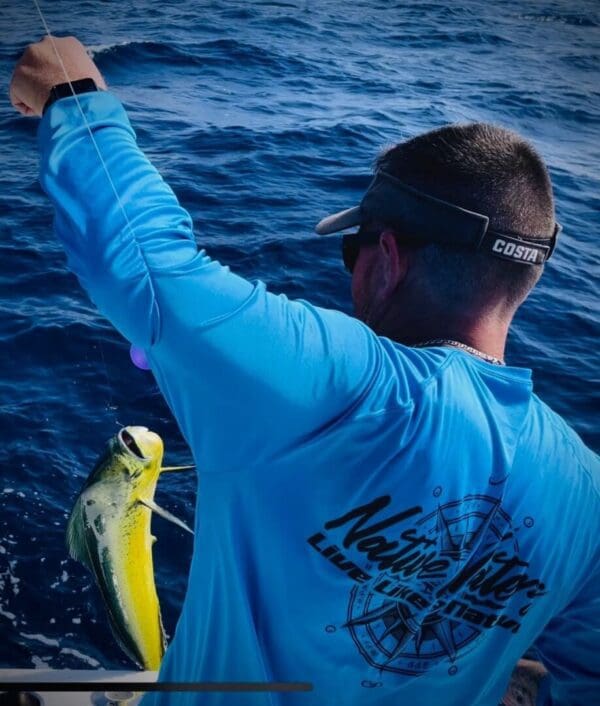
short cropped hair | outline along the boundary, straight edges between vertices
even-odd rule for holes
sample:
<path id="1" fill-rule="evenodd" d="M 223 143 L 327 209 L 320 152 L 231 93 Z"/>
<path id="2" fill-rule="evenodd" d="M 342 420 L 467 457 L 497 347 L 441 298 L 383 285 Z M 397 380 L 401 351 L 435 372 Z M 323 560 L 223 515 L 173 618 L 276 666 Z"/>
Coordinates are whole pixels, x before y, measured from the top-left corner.
<path id="1" fill-rule="evenodd" d="M 376 169 L 382 169 L 419 190 L 462 207 L 489 216 L 491 229 L 519 234 L 533 238 L 549 238 L 554 228 L 554 203 L 550 178 L 543 160 L 534 148 L 518 134 L 492 124 L 475 123 L 462 125 L 449 125 L 423 134 L 387 149 L 376 160 Z M 440 244 L 431 244 L 416 249 L 416 262 L 435 275 L 435 285 L 446 302 L 464 305 L 489 293 L 502 294 L 509 305 L 515 308 L 521 303 L 538 280 L 543 268 L 503 260 L 484 253 L 462 250 Z M 385 224 L 393 229 L 395 224 Z M 398 231 L 400 243 L 402 233 Z"/>

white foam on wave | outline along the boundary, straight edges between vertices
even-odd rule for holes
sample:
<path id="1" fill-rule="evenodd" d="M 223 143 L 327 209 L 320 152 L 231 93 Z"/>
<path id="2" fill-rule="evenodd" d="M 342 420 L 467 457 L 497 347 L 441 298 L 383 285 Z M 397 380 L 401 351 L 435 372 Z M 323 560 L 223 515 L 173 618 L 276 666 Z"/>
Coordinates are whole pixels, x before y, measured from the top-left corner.
<path id="1" fill-rule="evenodd" d="M 16 615 L 10 612 L 3 609 L 2 605 L 0 605 L 0 616 L 6 617 L 7 618 L 12 621 L 14 625 L 16 620 Z"/>
<path id="2" fill-rule="evenodd" d="M 86 663 L 95 668 L 100 667 L 100 662 L 89 656 L 82 653 L 75 649 L 71 648 L 62 648 L 60 651 L 61 654 L 71 655 L 81 660 Z"/>
<path id="3" fill-rule="evenodd" d="M 0 572 L 0 594 L 6 595 L 6 589 L 9 585 L 12 589 L 12 592 L 15 596 L 19 594 L 20 590 L 19 586 L 20 580 L 15 574 L 17 563 L 17 559 L 9 560 L 5 571 Z"/>
<path id="4" fill-rule="evenodd" d="M 147 40 L 125 40 L 119 42 L 86 46 L 87 52 L 92 59 L 96 58 L 97 56 L 111 51 L 116 48 L 127 46 L 133 44 L 138 44 L 142 45 L 152 43 Z"/>
<path id="5" fill-rule="evenodd" d="M 49 638 L 41 634 L 34 634 L 20 633 L 22 637 L 28 639 L 37 641 L 45 645 L 59 647 L 59 641 L 55 639 Z"/>
<path id="6" fill-rule="evenodd" d="M 107 44 L 89 45 L 86 47 L 88 55 L 93 58 L 99 54 L 109 51 L 119 46 L 126 46 L 129 42 L 125 41 L 111 44 Z"/>

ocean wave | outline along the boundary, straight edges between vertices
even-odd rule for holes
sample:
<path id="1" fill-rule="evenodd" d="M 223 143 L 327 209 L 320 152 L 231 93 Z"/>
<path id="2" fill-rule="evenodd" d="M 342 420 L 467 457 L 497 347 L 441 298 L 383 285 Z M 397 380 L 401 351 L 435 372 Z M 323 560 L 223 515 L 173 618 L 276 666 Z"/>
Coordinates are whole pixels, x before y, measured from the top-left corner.
<path id="1" fill-rule="evenodd" d="M 135 44 L 142 44 L 146 43 L 151 44 L 155 43 L 148 40 L 136 42 L 132 40 L 125 40 L 123 41 L 105 44 L 99 44 L 95 45 L 91 44 L 86 45 L 87 52 L 92 59 L 96 60 L 103 54 L 109 53 L 121 47 L 126 47 Z"/>
<path id="2" fill-rule="evenodd" d="M 463 44 L 469 46 L 478 46 L 483 45 L 491 47 L 512 44 L 512 40 L 507 37 L 494 32 L 475 30 L 465 30 L 453 31 L 445 30 L 425 33 L 420 32 L 415 34 L 409 33 L 395 34 L 389 38 L 396 42 L 415 48 L 431 49 L 431 46 L 455 44 Z"/>
<path id="3" fill-rule="evenodd" d="M 600 54 L 594 53 L 586 53 L 584 54 L 571 54 L 562 56 L 560 60 L 568 64 L 569 64 L 571 68 L 585 72 L 590 72 L 589 76 L 596 76 L 600 62 Z M 593 81 L 594 85 L 598 87 L 597 81 Z M 598 98 L 598 91 L 596 90 L 595 94 Z"/>
<path id="4" fill-rule="evenodd" d="M 562 13 L 529 13 L 521 15 L 521 19 L 544 23 L 547 22 L 565 24 L 580 27 L 588 27 L 592 28 L 600 26 L 600 19 L 596 16 L 590 14 Z"/>
<path id="5" fill-rule="evenodd" d="M 202 42 L 180 44 L 149 41 L 132 41 L 112 44 L 95 48 L 94 58 L 101 71 L 107 71 L 123 68 L 130 71 L 133 64 L 159 63 L 169 67 L 180 66 L 187 68 L 192 66 L 232 68 L 237 65 L 243 66 L 245 70 L 261 69 L 277 76 L 282 71 L 297 72 L 301 75 L 310 69 L 310 63 L 296 56 L 283 54 L 254 44 L 226 38 Z"/>
<path id="6" fill-rule="evenodd" d="M 174 58 L 178 58 L 182 59 L 186 58 L 185 52 L 176 49 L 165 43 L 148 40 L 130 40 L 106 44 L 88 46 L 88 52 L 101 69 L 110 61 L 114 62 L 121 61 L 125 62 L 142 58 L 149 60 L 154 58 L 168 60 Z"/>
<path id="7" fill-rule="evenodd" d="M 243 126 L 219 127 L 190 131 L 182 139 L 183 148 L 197 155 L 210 154 L 227 145 L 227 155 L 272 152 L 287 155 L 287 159 L 294 159 L 294 155 L 289 156 L 289 150 L 298 151 L 302 158 L 314 156 L 318 160 L 317 149 L 326 146 L 335 145 L 336 150 L 343 152 L 359 147 L 363 148 L 370 142 L 381 142 L 383 135 L 376 127 L 362 123 L 335 122 L 329 125 L 317 124 L 309 124 L 300 129 L 265 130 L 261 129 L 257 130 Z"/>

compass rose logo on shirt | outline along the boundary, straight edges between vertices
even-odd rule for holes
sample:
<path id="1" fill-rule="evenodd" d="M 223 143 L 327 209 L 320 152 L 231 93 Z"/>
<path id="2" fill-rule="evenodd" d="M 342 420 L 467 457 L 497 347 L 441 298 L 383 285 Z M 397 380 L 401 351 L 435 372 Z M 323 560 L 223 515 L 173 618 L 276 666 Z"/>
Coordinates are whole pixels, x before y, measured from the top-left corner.
<path id="1" fill-rule="evenodd" d="M 533 599 L 545 593 L 544 584 L 526 574 L 528 563 L 519 559 L 516 532 L 510 517 L 501 507 L 498 498 L 472 494 L 460 500 L 446 503 L 425 515 L 418 506 L 389 516 L 390 496 L 384 496 L 325 524 L 325 531 L 310 538 L 309 543 L 355 581 L 349 599 L 345 626 L 365 661 L 379 670 L 417 676 L 440 662 L 450 663 L 449 674 L 457 673 L 456 658 L 474 648 L 485 631 L 494 628 L 516 633 Z"/>

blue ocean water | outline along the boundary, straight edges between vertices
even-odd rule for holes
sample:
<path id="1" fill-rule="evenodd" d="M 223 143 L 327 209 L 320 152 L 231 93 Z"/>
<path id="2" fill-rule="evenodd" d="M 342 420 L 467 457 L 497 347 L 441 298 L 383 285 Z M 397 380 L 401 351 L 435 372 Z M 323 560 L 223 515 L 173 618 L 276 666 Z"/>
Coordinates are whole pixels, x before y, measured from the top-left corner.
<path id="1" fill-rule="evenodd" d="M 52 32 L 77 35 L 89 48 L 112 89 L 126 103 L 140 143 L 194 217 L 199 243 L 241 275 L 265 280 L 273 290 L 350 312 L 349 280 L 341 265 L 338 242 L 311 234 L 321 216 L 355 203 L 367 184 L 372 163 L 380 148 L 447 122 L 485 120 L 516 129 L 534 142 L 550 164 L 563 236 L 541 282 L 516 318 L 506 356 L 512 364 L 533 368 L 536 391 L 597 450 L 600 446 L 597 417 L 600 399 L 597 349 L 600 318 L 598 303 L 600 200 L 600 10 L 595 0 L 521 2 L 470 0 L 460 5 L 423 2 L 304 0 L 281 2 L 127 0 L 41 1 Z M 127 344 L 96 312 L 65 266 L 64 256 L 52 233 L 50 206 L 37 183 L 36 120 L 21 118 L 10 106 L 6 94 L 12 68 L 25 45 L 44 33 L 32 2 L 0 0 L 0 405 L 0 636 L 0 667 L 131 668 L 111 636 L 100 599 L 85 568 L 69 559 L 64 544 L 65 523 L 76 495 L 106 440 L 125 424 L 144 424 L 164 436 L 169 464 L 189 462 L 189 453 L 150 375 L 131 366 Z M 173 632 L 185 590 L 192 541 L 182 531 L 158 518 L 154 519 L 156 579 L 167 632 Z M 161 480 L 156 501 L 191 523 L 196 480 L 175 473 Z"/>

